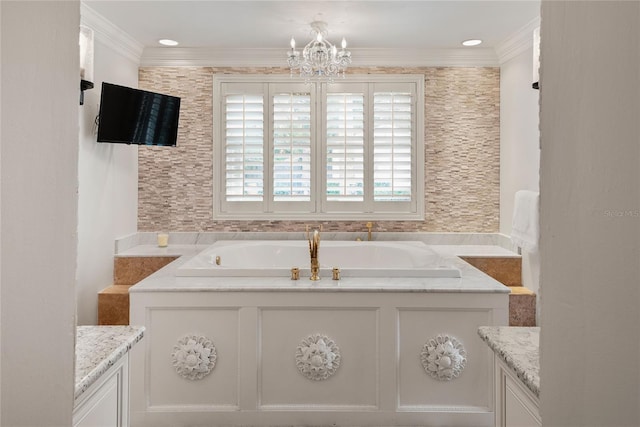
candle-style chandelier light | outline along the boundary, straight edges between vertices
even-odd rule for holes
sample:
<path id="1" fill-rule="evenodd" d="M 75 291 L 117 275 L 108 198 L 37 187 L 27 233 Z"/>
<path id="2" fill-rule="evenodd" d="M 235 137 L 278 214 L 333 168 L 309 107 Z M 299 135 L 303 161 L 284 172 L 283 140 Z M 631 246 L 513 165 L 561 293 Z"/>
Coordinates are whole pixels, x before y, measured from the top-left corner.
<path id="1" fill-rule="evenodd" d="M 328 31 L 326 22 L 320 21 L 315 21 L 310 24 L 312 33 L 315 37 L 300 51 L 295 50 L 295 39 L 291 38 L 291 48 L 288 53 L 288 64 L 292 73 L 297 72 L 308 81 L 316 79 L 325 79 L 331 82 L 336 76 L 344 76 L 345 71 L 351 62 L 351 54 L 346 48 L 346 41 L 343 37 L 340 50 L 326 39 Z"/>

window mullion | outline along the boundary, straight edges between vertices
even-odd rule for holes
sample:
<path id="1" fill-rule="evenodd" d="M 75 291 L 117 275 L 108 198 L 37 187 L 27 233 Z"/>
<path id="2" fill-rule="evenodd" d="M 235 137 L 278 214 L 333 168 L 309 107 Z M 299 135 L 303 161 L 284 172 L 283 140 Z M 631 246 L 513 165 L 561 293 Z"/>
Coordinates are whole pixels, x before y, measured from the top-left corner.
<path id="1" fill-rule="evenodd" d="M 327 212 L 327 169 L 328 165 L 327 144 L 327 105 L 326 101 L 328 92 L 326 83 L 321 83 L 317 85 L 317 111 L 320 113 L 316 115 L 319 125 L 315 134 L 317 139 L 320 143 L 319 151 L 317 151 L 316 173 L 314 175 L 317 181 L 315 197 L 315 203 L 317 211 L 322 212 Z"/>
<path id="2" fill-rule="evenodd" d="M 264 83 L 264 92 L 267 98 L 265 103 L 264 114 L 264 122 L 266 125 L 264 141 L 264 162 L 263 166 L 264 170 L 264 212 L 273 212 L 273 191 L 274 185 L 273 160 L 274 154 L 273 115 L 273 98 L 272 87 L 269 83 Z"/>
<path id="3" fill-rule="evenodd" d="M 315 140 L 312 145 L 313 161 L 314 169 L 312 172 L 313 187 L 312 196 L 314 212 L 318 213 L 325 212 L 326 196 L 326 171 L 327 167 L 326 142 L 326 102 L 327 84 L 319 82 L 315 84 L 315 93 L 314 113 L 312 118 L 315 129 L 314 136 Z"/>
<path id="4" fill-rule="evenodd" d="M 365 193 L 363 210 L 367 213 L 373 212 L 373 197 L 374 189 L 373 185 L 374 164 L 374 146 L 373 141 L 374 133 L 373 129 L 374 121 L 374 101 L 373 103 L 374 84 L 368 83 L 365 98 L 365 105 L 366 113 L 364 118 L 365 140 L 365 147 L 364 151 L 365 165 L 364 183 Z"/>

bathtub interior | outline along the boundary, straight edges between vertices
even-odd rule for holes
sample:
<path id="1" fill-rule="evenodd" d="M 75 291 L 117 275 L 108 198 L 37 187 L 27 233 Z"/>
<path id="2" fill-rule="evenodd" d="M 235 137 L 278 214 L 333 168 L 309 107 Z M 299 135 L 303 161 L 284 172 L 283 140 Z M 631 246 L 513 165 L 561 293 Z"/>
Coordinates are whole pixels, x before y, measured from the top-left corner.
<path id="1" fill-rule="evenodd" d="M 457 278 L 461 277 L 459 269 L 455 267 L 453 261 L 438 254 L 422 242 L 415 241 L 383 242 L 322 241 L 319 252 L 320 271 L 324 276 L 331 275 L 332 268 L 339 268 L 341 277 L 430 277 Z M 177 269 L 177 276 L 188 277 L 194 276 L 205 277 L 290 277 L 292 267 L 298 267 L 302 276 L 308 276 L 310 262 L 308 241 L 218 241 L 187 261 Z"/>

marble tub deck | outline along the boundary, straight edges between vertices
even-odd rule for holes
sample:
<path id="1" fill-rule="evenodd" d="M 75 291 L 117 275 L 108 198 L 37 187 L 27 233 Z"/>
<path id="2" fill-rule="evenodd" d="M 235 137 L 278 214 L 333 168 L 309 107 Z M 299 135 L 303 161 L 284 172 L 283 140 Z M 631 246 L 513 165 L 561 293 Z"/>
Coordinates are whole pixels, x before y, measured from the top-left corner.
<path id="1" fill-rule="evenodd" d="M 170 233 L 168 247 L 157 247 L 156 233 L 142 232 L 116 240 L 114 264 L 114 284 L 102 290 L 98 296 L 99 304 L 98 317 L 100 325 L 129 325 L 129 288 L 177 258 L 193 256 L 219 239 L 228 240 L 294 240 L 305 239 L 304 233 L 277 233 L 273 232 L 253 233 L 232 233 L 224 232 L 194 233 L 188 232 Z M 509 326 L 536 326 L 536 294 L 521 285 L 521 257 L 510 244 L 509 237 L 495 234 L 461 233 L 410 233 L 374 233 L 374 240 L 387 241 L 404 240 L 408 238 L 435 246 L 440 254 L 459 257 L 494 279 L 509 287 Z M 354 240 L 358 233 L 333 233 L 322 233 L 325 239 Z"/>
<path id="2" fill-rule="evenodd" d="M 129 289 L 129 293 L 151 291 L 214 290 L 244 290 L 256 287 L 256 279 L 239 277 L 223 278 L 209 277 L 205 278 L 175 277 L 175 270 L 188 259 L 218 240 L 306 240 L 305 233 L 170 233 L 168 247 L 157 248 L 156 233 L 137 233 L 116 241 L 116 257 L 179 257 L 178 259 L 142 280 Z M 505 257 L 521 258 L 518 254 L 499 245 L 505 236 L 494 234 L 432 233 L 373 233 L 374 239 L 382 241 L 415 240 L 431 245 L 434 250 L 461 271 L 462 278 L 447 279 L 419 278 L 404 278 L 401 286 L 394 285 L 394 291 L 449 292 L 510 293 L 509 288 L 458 258 L 462 256 Z M 304 280 L 297 281 L 292 287 L 292 280 L 284 278 L 260 278 L 259 289 L 276 291 L 299 290 L 381 291 L 388 287 L 388 279 L 357 278 L 353 277 L 340 280 L 339 284 L 330 280 L 324 280 L 311 286 Z M 355 240 L 359 233 L 325 232 L 321 234 L 325 240 Z"/>
<path id="3" fill-rule="evenodd" d="M 153 245 L 140 245 L 129 249 L 118 255 L 134 257 L 159 255 L 163 256 L 180 254 L 184 255 L 170 264 L 147 277 L 129 289 L 129 293 L 150 292 L 215 291 L 245 291 L 249 290 L 276 291 L 329 291 L 348 292 L 352 291 L 369 292 L 450 292 L 493 293 L 510 294 L 510 289 L 494 279 L 486 275 L 453 254 L 462 251 L 481 251 L 485 254 L 491 252 L 500 255 L 513 253 L 495 246 L 475 246 L 471 249 L 467 247 L 444 245 L 433 247 L 438 254 L 444 256 L 449 265 L 460 269 L 462 278 L 430 278 L 406 277 L 389 288 L 389 278 L 381 277 L 368 278 L 356 277 L 343 278 L 338 281 L 333 281 L 328 276 L 317 282 L 302 279 L 294 282 L 288 277 L 267 277 L 263 278 L 243 277 L 179 277 L 175 274 L 178 267 L 204 248 L 199 245 L 170 245 L 166 248 L 158 248 Z"/>
<path id="4" fill-rule="evenodd" d="M 145 328 L 128 326 L 77 326 L 76 334 L 75 390 L 74 395 L 76 399 L 94 383 L 112 366 L 130 350 L 133 345 L 142 339 Z"/>
<path id="5" fill-rule="evenodd" d="M 502 361 L 503 361 L 515 372 L 517 376 L 536 397 L 539 397 L 540 387 L 540 378 L 539 349 L 540 327 L 495 327 L 483 326 L 478 329 L 478 334 L 489 346 Z"/>
<path id="6" fill-rule="evenodd" d="M 179 257 L 178 259 L 142 280 L 128 290 L 130 292 L 200 290 L 245 290 L 254 286 L 256 280 L 241 277 L 223 278 L 210 277 L 206 278 L 175 277 L 175 270 L 188 259 L 218 240 L 306 240 L 306 233 L 227 233 L 223 232 L 201 233 L 170 233 L 168 247 L 157 247 L 156 233 L 135 233 L 116 241 L 116 257 Z M 488 256 L 521 258 L 518 254 L 499 245 L 504 236 L 493 234 L 434 233 L 373 233 L 375 241 L 417 240 L 433 246 L 437 253 L 449 259 L 452 265 L 460 269 L 463 277 L 454 279 L 406 278 L 404 287 L 405 291 L 509 293 L 509 289 L 458 258 L 460 256 Z M 383 289 L 389 280 L 373 280 L 369 278 L 346 278 L 340 281 L 340 286 L 330 280 L 325 280 L 310 286 L 304 286 L 307 281 L 302 280 L 292 287 L 292 281 L 287 278 L 261 278 L 259 287 L 263 290 L 342 290 L 375 291 Z M 359 233 L 322 232 L 324 240 L 355 240 Z"/>

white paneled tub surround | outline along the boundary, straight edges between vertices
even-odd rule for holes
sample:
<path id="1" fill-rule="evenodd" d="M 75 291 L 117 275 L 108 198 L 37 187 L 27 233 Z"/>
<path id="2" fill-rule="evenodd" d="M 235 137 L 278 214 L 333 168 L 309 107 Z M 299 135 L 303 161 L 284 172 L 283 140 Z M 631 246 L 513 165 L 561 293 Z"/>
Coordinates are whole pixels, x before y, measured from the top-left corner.
<path id="1" fill-rule="evenodd" d="M 381 266 L 375 277 L 348 276 L 334 282 L 328 274 L 316 283 L 303 276 L 299 281 L 277 276 L 180 276 L 179 267 L 187 265 L 194 255 L 185 255 L 130 289 L 131 323 L 146 326 L 145 351 L 132 355 L 131 419 L 134 426 L 229 425 L 435 425 L 492 426 L 494 422 L 493 403 L 493 354 L 476 333 L 480 325 L 508 325 L 508 288 L 455 257 L 433 247 L 421 254 L 434 254 L 439 264 L 458 271 L 460 277 L 395 277 Z M 323 241 L 320 247 L 320 262 L 330 247 Z"/>

